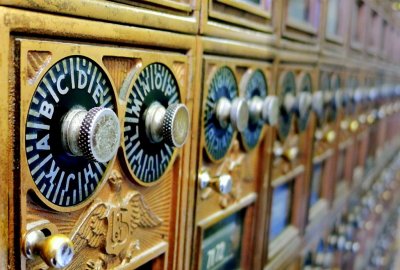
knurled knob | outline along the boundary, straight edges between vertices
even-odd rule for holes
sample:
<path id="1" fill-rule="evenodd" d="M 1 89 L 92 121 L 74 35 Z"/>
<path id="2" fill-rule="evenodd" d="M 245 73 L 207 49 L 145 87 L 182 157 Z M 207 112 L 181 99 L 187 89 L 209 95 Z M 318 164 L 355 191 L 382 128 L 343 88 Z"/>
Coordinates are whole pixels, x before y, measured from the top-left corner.
<path id="1" fill-rule="evenodd" d="M 306 117 L 311 108 L 312 102 L 312 97 L 311 93 L 302 91 L 304 92 L 300 92 L 296 97 L 294 108 L 295 113 L 302 119 Z"/>
<path id="2" fill-rule="evenodd" d="M 248 101 L 249 113 L 250 120 L 255 122 L 260 119 L 267 124 L 271 126 L 275 126 L 278 122 L 280 110 L 280 105 L 278 97 L 274 96 L 268 96 L 263 99 L 259 96 L 255 96 L 250 100 Z"/>
<path id="3" fill-rule="evenodd" d="M 312 97 L 312 108 L 315 113 L 320 120 L 323 119 L 324 115 L 324 103 L 325 99 L 323 91 L 318 91 L 314 93 Z"/>
<path id="4" fill-rule="evenodd" d="M 169 105 L 166 109 L 163 105 L 158 102 L 153 102 L 145 113 L 145 125 L 146 133 L 152 143 L 157 143 L 163 141 L 167 144 L 173 147 L 182 147 L 185 143 L 187 139 L 189 131 L 189 113 L 187 107 L 181 103 Z"/>
<path id="5" fill-rule="evenodd" d="M 101 162 L 106 162 L 112 159 L 116 153 L 120 143 L 120 129 L 118 117 L 116 115 L 111 109 L 100 107 L 95 107 L 88 111 L 88 112 L 83 120 L 79 133 L 78 144 L 85 157 L 91 160 Z"/>
<path id="6" fill-rule="evenodd" d="M 116 114 L 110 109 L 102 107 L 94 107 L 88 111 L 81 109 L 74 109 L 67 113 L 62 124 L 62 143 L 65 150 L 70 154 L 74 156 L 83 156 L 90 160 L 100 162 L 107 162 L 115 156 L 120 143 L 120 129 L 119 120 Z"/>
<path id="7" fill-rule="evenodd" d="M 28 259 L 33 259 L 37 256 L 40 256 L 46 264 L 52 268 L 63 268 L 69 265 L 72 261 L 74 254 L 74 250 L 72 242 L 68 237 L 62 234 L 56 234 L 46 237 L 42 231 L 38 230 L 36 231 L 28 232 L 24 240 L 24 253 Z"/>
<path id="8" fill-rule="evenodd" d="M 240 97 L 237 97 L 231 101 L 225 97 L 223 97 L 218 100 L 216 108 L 216 115 L 219 122 L 220 126 L 224 128 L 227 127 L 228 123 L 231 123 L 233 127 L 236 131 L 242 132 L 247 128 L 249 117 L 249 108 L 247 103 L 245 99 Z"/>
<path id="9" fill-rule="evenodd" d="M 358 89 L 354 90 L 352 98 L 353 103 L 357 105 L 361 103 L 363 98 L 363 92 L 361 88 L 356 88 Z"/>
<path id="10" fill-rule="evenodd" d="M 182 147 L 185 143 L 187 139 L 189 130 L 189 113 L 187 107 L 183 104 L 171 104 L 167 109 L 165 114 L 163 123 L 162 132 L 165 142 L 169 145 L 175 147 Z"/>

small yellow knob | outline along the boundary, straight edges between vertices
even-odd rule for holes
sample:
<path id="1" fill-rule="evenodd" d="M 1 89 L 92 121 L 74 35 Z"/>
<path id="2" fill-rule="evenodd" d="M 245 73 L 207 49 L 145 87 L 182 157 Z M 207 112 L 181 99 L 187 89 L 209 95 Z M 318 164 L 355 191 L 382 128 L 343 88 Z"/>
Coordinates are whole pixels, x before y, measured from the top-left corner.
<path id="1" fill-rule="evenodd" d="M 367 119 L 367 123 L 371 125 L 375 122 L 376 119 L 374 114 L 372 113 L 368 115 Z"/>
<path id="2" fill-rule="evenodd" d="M 291 147 L 289 148 L 284 152 L 284 156 L 287 160 L 292 161 L 294 161 L 297 157 L 299 153 L 299 151 L 297 147 Z"/>
<path id="3" fill-rule="evenodd" d="M 332 130 L 330 131 L 328 131 L 325 135 L 325 140 L 329 143 L 333 143 L 335 141 L 336 137 L 336 132 Z"/>
<path id="4" fill-rule="evenodd" d="M 350 131 L 352 132 L 356 132 L 358 130 L 359 126 L 359 125 L 358 121 L 354 120 L 352 122 L 351 120 L 350 127 Z"/>
<path id="5" fill-rule="evenodd" d="M 72 242 L 68 237 L 62 234 L 56 234 L 46 237 L 42 231 L 39 230 L 30 232 L 26 235 L 24 243 L 24 248 L 25 254 L 28 259 L 34 259 L 38 254 L 48 266 L 55 268 L 63 268 L 69 265 L 72 261 L 74 254 L 74 250 Z"/>

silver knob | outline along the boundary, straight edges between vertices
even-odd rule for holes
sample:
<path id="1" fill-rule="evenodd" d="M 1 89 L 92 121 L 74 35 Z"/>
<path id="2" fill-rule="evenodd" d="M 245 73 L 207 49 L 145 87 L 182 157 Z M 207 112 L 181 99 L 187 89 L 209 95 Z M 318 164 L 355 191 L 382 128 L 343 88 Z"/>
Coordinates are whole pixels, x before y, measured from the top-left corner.
<path id="1" fill-rule="evenodd" d="M 95 107 L 87 111 L 81 108 L 73 109 L 67 113 L 63 120 L 61 130 L 62 136 L 62 144 L 65 150 L 70 154 L 74 156 L 83 156 L 92 161 L 107 162 L 114 157 L 118 149 L 120 142 L 120 127 L 117 115 L 110 109 L 102 107 Z"/>
<path id="2" fill-rule="evenodd" d="M 202 190 L 208 187 L 212 187 L 213 188 L 218 192 L 222 194 L 227 194 L 231 192 L 232 191 L 233 181 L 231 175 L 227 174 L 223 174 L 219 176 L 213 177 L 212 178 L 206 170 L 199 175 L 199 185 Z"/>
<path id="3" fill-rule="evenodd" d="M 305 118 L 310 110 L 311 109 L 312 101 L 312 97 L 311 93 L 302 91 L 297 96 L 294 105 L 294 110 L 297 115 L 301 118 Z"/>
<path id="4" fill-rule="evenodd" d="M 373 102 L 377 100 L 378 96 L 378 90 L 375 88 L 371 88 L 368 93 L 368 97 L 369 101 Z"/>
<path id="5" fill-rule="evenodd" d="M 344 95 L 343 96 L 343 91 L 339 90 L 337 91 L 335 91 L 334 96 L 334 103 L 333 103 L 335 108 L 337 109 L 341 108 L 341 107 L 343 103 Z"/>
<path id="6" fill-rule="evenodd" d="M 360 104 L 363 100 L 364 96 L 364 93 L 362 89 L 361 88 L 357 88 L 354 92 L 353 98 L 353 102 L 356 104 Z"/>
<path id="7" fill-rule="evenodd" d="M 166 108 L 158 102 L 153 102 L 145 112 L 145 125 L 146 133 L 151 142 L 156 143 L 163 141 L 167 144 L 173 147 L 182 147 L 185 143 L 187 139 L 189 131 L 189 113 L 187 107 L 183 104 L 171 104 Z"/>
<path id="8" fill-rule="evenodd" d="M 322 91 L 318 91 L 314 93 L 312 97 L 312 106 L 313 110 L 316 114 L 319 119 L 322 119 L 324 116 L 324 100 L 325 102 L 324 96 L 324 92 Z"/>
<path id="9" fill-rule="evenodd" d="M 25 237 L 23 245 L 24 251 L 25 256 L 29 259 L 33 259 L 39 255 L 47 265 L 54 268 L 63 268 L 69 265 L 72 261 L 74 254 L 73 244 L 70 239 L 66 236 L 61 234 L 57 234 L 46 237 L 42 231 L 39 230 L 28 233 Z"/>
<path id="10" fill-rule="evenodd" d="M 286 93 L 283 99 L 283 109 L 287 112 L 285 113 L 289 113 L 293 112 L 296 102 L 296 97 L 291 93 Z"/>
<path id="11" fill-rule="evenodd" d="M 246 101 L 242 98 L 236 97 L 232 102 L 225 97 L 223 97 L 218 100 L 216 107 L 216 115 L 219 122 L 220 126 L 224 128 L 227 127 L 228 123 L 231 123 L 234 129 L 240 132 L 244 131 L 247 127 L 249 118 L 249 109 Z"/>
<path id="12" fill-rule="evenodd" d="M 278 121 L 280 110 L 280 106 L 279 99 L 275 96 L 268 96 L 263 99 L 258 96 L 254 96 L 248 103 L 249 111 L 249 115 L 250 121 L 257 122 L 260 118 L 266 123 L 271 126 L 275 126 Z"/>

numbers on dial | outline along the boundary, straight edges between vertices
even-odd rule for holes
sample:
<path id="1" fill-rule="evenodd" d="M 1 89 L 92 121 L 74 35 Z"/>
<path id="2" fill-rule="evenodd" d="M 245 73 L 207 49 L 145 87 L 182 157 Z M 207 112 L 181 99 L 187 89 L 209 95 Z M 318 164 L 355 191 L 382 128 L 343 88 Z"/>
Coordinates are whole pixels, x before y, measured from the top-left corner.
<path id="1" fill-rule="evenodd" d="M 149 185 L 157 183 L 169 168 L 174 152 L 174 148 L 163 140 L 157 141 L 152 140 L 146 133 L 146 126 L 145 115 L 150 106 L 156 102 L 166 108 L 170 105 L 180 102 L 180 93 L 178 84 L 174 75 L 168 67 L 160 63 L 152 63 L 144 68 L 140 73 L 134 83 L 130 93 L 128 99 L 124 123 L 124 153 L 130 173 L 136 182 L 143 185 Z"/>
<path id="2" fill-rule="evenodd" d="M 107 166 L 107 162 L 102 163 L 89 160 L 82 156 L 74 156 L 66 152 L 61 143 L 61 128 L 62 122 L 67 113 L 74 109 L 90 110 L 95 107 L 103 107 L 113 109 L 115 100 L 111 83 L 106 74 L 98 64 L 89 58 L 81 56 L 69 56 L 57 62 L 44 74 L 33 95 L 28 111 L 26 123 L 25 149 L 29 168 L 36 188 L 35 193 L 45 200 L 45 204 L 52 208 L 62 209 L 73 206 L 77 206 L 88 200 L 92 196 L 102 180 Z"/>
<path id="3" fill-rule="evenodd" d="M 208 87 L 208 93 L 205 102 L 204 116 L 205 150 L 207 155 L 211 161 L 219 161 L 225 156 L 232 142 L 235 132 L 231 123 L 228 123 L 226 127 L 222 127 L 219 122 L 215 112 L 217 102 L 224 97 L 231 101 L 238 96 L 238 92 L 237 83 L 234 74 L 230 68 L 226 66 L 223 66 L 216 71 Z"/>
<path id="4" fill-rule="evenodd" d="M 261 70 L 256 70 L 251 76 L 248 81 L 245 88 L 245 99 L 249 101 L 254 97 L 259 97 L 263 100 L 267 95 L 268 89 L 267 82 L 263 73 Z M 259 118 L 254 120 L 250 120 L 246 129 L 242 132 L 240 134 L 242 144 L 246 150 L 250 150 L 257 146 L 259 140 L 265 123 L 262 118 Z"/>

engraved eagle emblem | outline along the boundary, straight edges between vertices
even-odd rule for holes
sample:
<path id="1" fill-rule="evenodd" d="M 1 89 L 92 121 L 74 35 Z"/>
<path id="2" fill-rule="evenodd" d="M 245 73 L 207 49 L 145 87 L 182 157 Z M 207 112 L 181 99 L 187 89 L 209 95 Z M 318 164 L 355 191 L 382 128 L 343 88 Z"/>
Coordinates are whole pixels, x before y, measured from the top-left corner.
<path id="1" fill-rule="evenodd" d="M 74 243 L 76 253 L 87 246 L 94 248 L 104 248 L 107 254 L 120 255 L 129 256 L 133 249 L 139 249 L 139 240 L 135 241 L 133 237 L 135 229 L 140 228 L 152 228 L 161 225 L 162 220 L 153 213 L 145 202 L 143 195 L 136 191 L 131 191 L 123 198 L 118 197 L 117 203 L 113 200 L 106 202 L 98 200 L 94 202 L 85 215 L 81 220 L 80 224 L 73 234 L 72 239 Z M 134 242 L 134 247 L 131 246 Z"/>

